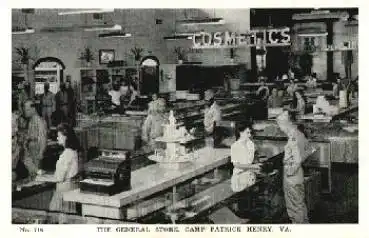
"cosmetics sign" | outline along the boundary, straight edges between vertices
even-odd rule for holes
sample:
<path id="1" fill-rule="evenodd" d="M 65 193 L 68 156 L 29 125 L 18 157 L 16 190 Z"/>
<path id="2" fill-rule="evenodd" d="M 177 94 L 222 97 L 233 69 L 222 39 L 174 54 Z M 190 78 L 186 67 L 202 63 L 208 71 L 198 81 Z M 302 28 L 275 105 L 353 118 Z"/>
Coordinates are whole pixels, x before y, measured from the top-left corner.
<path id="1" fill-rule="evenodd" d="M 193 48 L 197 49 L 206 48 L 230 48 L 243 47 L 266 46 L 286 46 L 291 44 L 290 28 L 286 27 L 285 28 L 273 29 L 263 29 L 251 30 L 246 33 L 240 33 L 225 31 L 227 32 L 214 32 L 212 33 L 203 31 L 199 33 L 194 34 L 192 38 L 193 42 Z"/>

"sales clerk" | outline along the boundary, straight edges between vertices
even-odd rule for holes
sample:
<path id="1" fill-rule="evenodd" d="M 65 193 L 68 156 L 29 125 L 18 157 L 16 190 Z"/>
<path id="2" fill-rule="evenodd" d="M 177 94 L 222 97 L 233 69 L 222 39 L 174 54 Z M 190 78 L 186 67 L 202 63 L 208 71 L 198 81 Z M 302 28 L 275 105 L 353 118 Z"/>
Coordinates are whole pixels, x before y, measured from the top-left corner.
<path id="1" fill-rule="evenodd" d="M 222 114 L 221 116 L 221 111 L 218 105 L 215 100 L 214 96 L 214 92 L 211 90 L 207 90 L 205 93 L 205 97 L 204 97 L 206 104 L 206 106 L 204 114 L 204 120 L 203 122 L 206 134 L 208 135 L 212 135 L 214 131 L 214 125 L 218 124 L 221 120 Z"/>
<path id="2" fill-rule="evenodd" d="M 117 111 L 119 110 L 121 104 L 120 97 L 121 99 L 120 85 L 116 82 L 114 82 L 112 87 L 113 87 L 111 91 L 109 91 L 109 95 L 111 96 L 111 101 L 113 109 Z"/>

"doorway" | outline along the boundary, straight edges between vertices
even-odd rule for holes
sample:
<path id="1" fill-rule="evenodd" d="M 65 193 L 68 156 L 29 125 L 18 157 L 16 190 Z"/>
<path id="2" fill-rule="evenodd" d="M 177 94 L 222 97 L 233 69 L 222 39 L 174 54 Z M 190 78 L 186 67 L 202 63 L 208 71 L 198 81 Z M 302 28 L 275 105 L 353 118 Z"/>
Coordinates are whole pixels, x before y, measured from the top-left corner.
<path id="1" fill-rule="evenodd" d="M 268 76 L 269 80 L 273 80 L 277 77 L 275 76 L 280 76 L 280 78 L 283 74 L 287 74 L 289 65 L 288 64 L 288 52 L 286 51 L 281 47 L 267 47 L 266 66 L 267 78 Z"/>
<path id="2" fill-rule="evenodd" d="M 151 95 L 155 93 L 159 93 L 159 68 L 160 64 L 158 59 L 154 56 L 146 56 L 141 60 L 140 67 L 140 91 L 141 95 Z"/>

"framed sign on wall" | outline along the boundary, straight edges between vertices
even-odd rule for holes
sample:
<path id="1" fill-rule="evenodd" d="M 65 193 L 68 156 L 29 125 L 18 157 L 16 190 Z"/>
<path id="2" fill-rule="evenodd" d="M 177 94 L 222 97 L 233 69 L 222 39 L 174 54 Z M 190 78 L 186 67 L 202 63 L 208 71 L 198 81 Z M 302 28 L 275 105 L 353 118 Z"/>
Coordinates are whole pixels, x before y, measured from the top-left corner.
<path id="1" fill-rule="evenodd" d="M 107 63 L 111 62 L 115 60 L 115 50 L 111 49 L 102 49 L 100 50 L 99 51 L 99 64 L 109 64 Z"/>

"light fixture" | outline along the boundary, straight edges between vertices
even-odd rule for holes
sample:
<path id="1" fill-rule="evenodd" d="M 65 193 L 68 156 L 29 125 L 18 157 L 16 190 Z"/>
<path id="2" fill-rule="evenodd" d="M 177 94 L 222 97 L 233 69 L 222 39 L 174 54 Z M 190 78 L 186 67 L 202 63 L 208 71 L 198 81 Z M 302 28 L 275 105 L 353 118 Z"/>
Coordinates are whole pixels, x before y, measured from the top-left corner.
<path id="1" fill-rule="evenodd" d="M 107 33 L 103 33 L 99 34 L 99 37 L 102 38 L 128 38 L 132 36 L 132 34 L 131 33 L 119 32 L 111 32 Z"/>
<path id="2" fill-rule="evenodd" d="M 187 40 L 191 40 L 193 39 L 193 35 L 195 34 L 192 33 L 174 33 L 174 35 L 170 36 L 164 37 L 165 40 L 182 40 L 180 39 Z"/>
<path id="3" fill-rule="evenodd" d="M 118 31 L 122 30 L 122 26 L 117 24 L 113 25 L 98 25 L 86 26 L 84 27 L 84 31 L 90 32 L 91 31 L 106 31 L 104 30 Z"/>
<path id="4" fill-rule="evenodd" d="M 12 31 L 12 34 L 30 34 L 35 33 L 35 30 L 32 28 L 29 28 L 25 29 L 17 29 Z"/>
<path id="5" fill-rule="evenodd" d="M 315 33 L 301 33 L 297 35 L 300 37 L 315 37 L 322 36 L 326 36 L 329 34 L 326 32 L 317 32 Z"/>
<path id="6" fill-rule="evenodd" d="M 182 25 L 221 25 L 225 24 L 225 20 L 222 18 L 194 18 L 192 19 L 178 20 L 177 22 L 181 24 Z"/>
<path id="7" fill-rule="evenodd" d="M 164 40 L 192 40 L 193 36 L 193 33 L 180 33 L 176 32 L 177 28 L 177 22 L 176 20 L 172 23 L 174 23 L 174 34 L 170 36 L 163 37 Z M 174 11 L 174 19 L 176 19 L 176 11 Z"/>
<path id="8" fill-rule="evenodd" d="M 70 10 L 62 12 L 59 12 L 58 15 L 71 15 L 84 14 L 101 13 L 114 12 L 114 9 L 81 9 L 77 10 Z"/>

